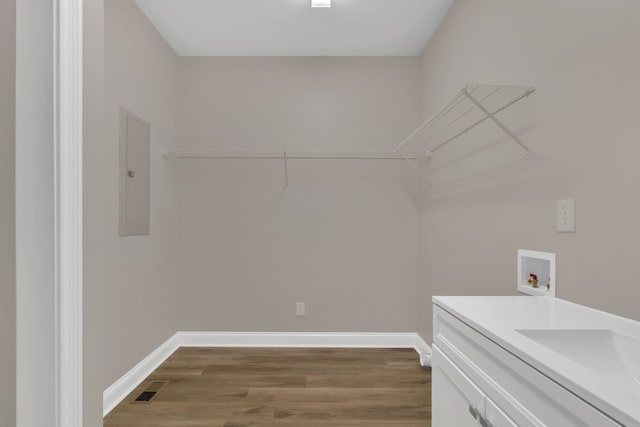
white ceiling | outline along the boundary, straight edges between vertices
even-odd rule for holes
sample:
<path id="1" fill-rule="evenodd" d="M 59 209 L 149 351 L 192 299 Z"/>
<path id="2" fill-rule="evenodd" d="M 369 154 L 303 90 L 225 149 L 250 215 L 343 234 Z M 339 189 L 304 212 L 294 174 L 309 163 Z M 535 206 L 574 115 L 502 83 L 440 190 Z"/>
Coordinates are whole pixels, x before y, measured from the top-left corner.
<path id="1" fill-rule="evenodd" d="M 408 56 L 419 55 L 447 12 L 454 0 L 333 0 L 333 8 L 310 8 L 311 0 L 135 0 L 141 9 L 179 55 L 188 56 Z"/>

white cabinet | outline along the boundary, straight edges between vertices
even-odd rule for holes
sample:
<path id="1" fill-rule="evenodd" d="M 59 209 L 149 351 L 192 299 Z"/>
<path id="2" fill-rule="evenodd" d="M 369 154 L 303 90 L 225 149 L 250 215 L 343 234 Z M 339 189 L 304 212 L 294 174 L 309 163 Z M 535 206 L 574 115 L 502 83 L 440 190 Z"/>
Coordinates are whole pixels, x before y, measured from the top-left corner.
<path id="1" fill-rule="evenodd" d="M 618 427 L 622 425 L 601 411 L 566 389 L 440 307 L 434 304 L 434 342 L 432 360 L 433 385 L 432 400 L 433 427 L 481 426 L 506 427 L 518 426 L 527 427 Z"/>
<path id="2" fill-rule="evenodd" d="M 485 419 L 494 426 L 499 427 L 517 427 L 517 424 L 506 415 L 491 399 L 487 398 L 485 404 L 486 404 L 485 411 Z"/>
<path id="3" fill-rule="evenodd" d="M 486 396 L 482 391 L 435 347 L 432 354 L 432 370 L 433 376 L 432 383 L 433 389 L 432 396 L 432 422 L 434 426 L 449 427 L 474 427 L 478 425 L 478 417 L 480 413 L 484 415 L 485 400 Z"/>
<path id="4" fill-rule="evenodd" d="M 476 427 L 480 425 L 486 427 L 510 427 L 517 426 L 480 388 L 445 356 L 438 348 L 434 347 L 432 358 L 433 381 L 432 424 L 439 427 Z"/>

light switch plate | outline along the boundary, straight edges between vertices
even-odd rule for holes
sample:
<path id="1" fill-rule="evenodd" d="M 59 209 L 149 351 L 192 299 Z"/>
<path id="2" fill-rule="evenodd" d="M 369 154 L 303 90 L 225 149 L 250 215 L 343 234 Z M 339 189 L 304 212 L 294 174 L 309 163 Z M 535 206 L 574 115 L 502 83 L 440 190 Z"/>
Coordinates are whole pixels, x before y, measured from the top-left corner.
<path id="1" fill-rule="evenodd" d="M 565 200 L 559 200 L 557 206 L 557 231 L 561 233 L 575 233 L 576 229 L 575 224 L 575 199 L 567 199 Z"/>

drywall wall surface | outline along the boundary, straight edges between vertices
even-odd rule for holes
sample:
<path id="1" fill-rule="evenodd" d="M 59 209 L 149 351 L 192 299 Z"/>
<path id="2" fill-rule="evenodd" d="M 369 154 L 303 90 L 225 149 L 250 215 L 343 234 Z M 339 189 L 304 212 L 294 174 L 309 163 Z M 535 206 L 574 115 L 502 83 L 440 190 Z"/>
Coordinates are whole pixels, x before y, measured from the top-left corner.
<path id="1" fill-rule="evenodd" d="M 104 323 L 102 290 L 110 285 L 110 272 L 106 263 L 104 242 L 109 239 L 111 232 L 105 225 L 108 198 L 103 196 L 105 177 L 111 173 L 112 162 L 104 161 L 111 153 L 104 134 L 104 0 L 83 0 L 83 157 L 84 166 L 83 185 L 83 220 L 83 271 L 84 275 L 83 294 L 83 427 L 101 427 L 103 423 L 103 325 Z"/>
<path id="2" fill-rule="evenodd" d="M 0 260 L 0 340 L 3 344 L 0 348 L 0 427 L 10 427 L 15 425 L 16 347 L 15 238 L 15 106 L 15 87 L 16 5 L 15 0 L 0 0 L 0 55 L 3 59 L 0 63 Z"/>
<path id="3" fill-rule="evenodd" d="M 286 189 L 283 160 L 179 159 L 181 190 L 181 328 L 186 330 L 241 331 L 415 331 L 416 320 L 417 194 L 420 182 L 403 161 L 288 160 L 289 185 Z M 410 58 L 181 58 L 181 147 L 222 149 L 290 149 L 307 150 L 392 149 L 417 126 L 420 104 L 418 59 Z M 306 302 L 306 317 L 296 317 L 295 302 Z"/>
<path id="4" fill-rule="evenodd" d="M 103 240 L 100 255 L 103 259 L 103 271 L 108 278 L 102 292 L 104 316 L 104 388 L 110 385 L 174 333 L 178 327 L 177 293 L 179 289 L 175 256 L 176 228 L 175 178 L 172 163 L 162 160 L 162 150 L 173 145 L 177 138 L 178 71 L 177 56 L 138 8 L 132 0 L 110 0 L 105 3 L 105 61 L 104 148 L 100 148 L 103 157 L 98 176 L 93 177 L 96 195 L 102 198 L 102 219 L 94 224 L 103 228 Z M 119 118 L 122 106 L 151 124 L 151 231 L 149 236 L 118 237 Z"/>
<path id="5" fill-rule="evenodd" d="M 54 237 L 54 188 L 53 184 L 54 168 L 54 110 L 54 88 L 52 74 L 54 63 L 52 50 L 54 11 L 49 0 L 22 0 L 16 3 L 16 111 L 15 181 L 16 225 L 16 322 L 17 326 L 16 355 L 16 425 L 23 427 L 36 427 L 48 425 L 55 419 L 55 352 Z M 38 401 L 38 411 L 33 410 L 33 401 Z"/>
<path id="6" fill-rule="evenodd" d="M 196 147 L 228 149 L 392 149 L 412 130 L 417 118 L 420 101 L 415 89 L 419 84 L 418 58 L 334 58 L 328 57 L 290 58 L 222 58 L 180 57 L 182 89 L 181 124 L 184 136 L 182 144 Z"/>
<path id="7" fill-rule="evenodd" d="M 499 116 L 531 146 L 532 160 L 522 161 L 522 151 L 498 132 L 489 123 L 437 153 L 430 167 L 435 184 L 421 209 L 420 281 L 421 297 L 420 334 L 431 341 L 431 296 L 436 295 L 514 294 L 516 287 L 516 249 L 523 248 L 557 253 L 557 297 L 640 320 L 638 306 L 637 263 L 640 228 L 636 221 L 640 207 L 638 187 L 640 172 L 635 161 L 640 155 L 636 125 L 640 110 L 636 95 L 640 90 L 640 56 L 634 54 L 640 34 L 640 3 L 632 0 L 575 0 L 561 1 L 457 0 L 423 54 L 423 118 L 430 116 L 466 83 L 494 83 L 534 85 L 536 93 Z M 577 233 L 560 235 L 556 231 L 556 200 L 576 197 Z"/>

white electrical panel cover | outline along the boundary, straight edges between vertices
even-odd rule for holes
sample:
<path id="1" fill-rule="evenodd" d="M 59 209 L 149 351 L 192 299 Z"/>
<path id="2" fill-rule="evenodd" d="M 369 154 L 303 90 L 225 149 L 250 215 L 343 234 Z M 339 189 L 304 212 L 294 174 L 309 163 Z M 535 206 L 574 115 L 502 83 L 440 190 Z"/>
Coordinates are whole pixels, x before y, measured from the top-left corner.
<path id="1" fill-rule="evenodd" d="M 126 110 L 121 109 L 120 120 L 120 206 L 119 231 L 121 236 L 147 235 L 150 231 L 150 124 Z"/>

